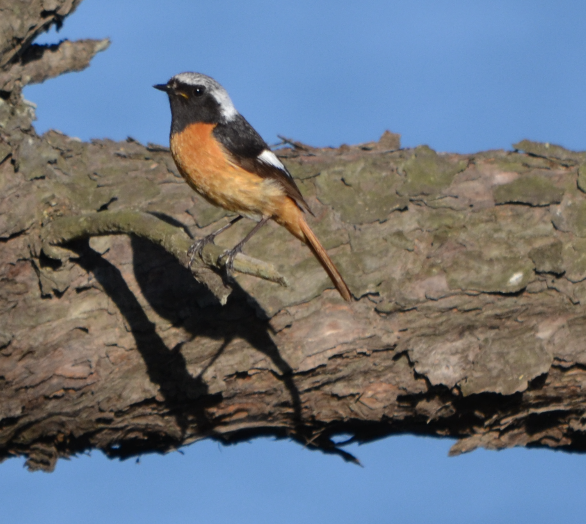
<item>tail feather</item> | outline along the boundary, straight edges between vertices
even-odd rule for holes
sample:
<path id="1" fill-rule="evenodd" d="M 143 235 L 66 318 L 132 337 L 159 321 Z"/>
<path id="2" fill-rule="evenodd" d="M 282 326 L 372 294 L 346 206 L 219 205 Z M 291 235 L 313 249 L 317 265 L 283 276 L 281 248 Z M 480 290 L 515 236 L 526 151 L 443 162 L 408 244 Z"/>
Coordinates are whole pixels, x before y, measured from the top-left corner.
<path id="1" fill-rule="evenodd" d="M 343 278 L 314 233 L 313 232 L 301 214 L 300 219 L 298 224 L 306 240 L 308 246 L 326 271 L 332 282 L 341 295 L 346 301 L 351 302 L 352 298 L 351 293 Z"/>

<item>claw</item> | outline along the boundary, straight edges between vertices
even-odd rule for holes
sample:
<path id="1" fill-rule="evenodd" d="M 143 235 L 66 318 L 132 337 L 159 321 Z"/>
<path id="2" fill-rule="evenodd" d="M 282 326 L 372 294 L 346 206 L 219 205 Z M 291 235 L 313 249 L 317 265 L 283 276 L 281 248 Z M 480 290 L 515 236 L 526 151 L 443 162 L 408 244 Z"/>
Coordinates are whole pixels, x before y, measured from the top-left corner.
<path id="1" fill-rule="evenodd" d="M 234 279 L 233 273 L 234 271 L 234 260 L 237 255 L 242 251 L 242 246 L 237 244 L 232 250 L 227 250 L 220 256 L 220 260 L 225 259 L 224 265 L 226 274 L 230 279 Z"/>
<path id="2" fill-rule="evenodd" d="M 189 249 L 187 254 L 190 258 L 190 268 L 193 263 L 196 255 L 198 255 L 201 259 L 203 248 L 209 243 L 213 243 L 216 234 L 212 234 L 195 241 Z"/>
<path id="3" fill-rule="evenodd" d="M 196 254 L 201 258 L 202 256 L 203 248 L 208 244 L 213 242 L 216 236 L 229 228 L 238 221 L 242 219 L 242 216 L 238 216 L 233 219 L 227 224 L 216 231 L 202 238 L 195 241 L 189 249 L 187 253 L 190 258 L 190 268 L 192 265 Z"/>
<path id="4" fill-rule="evenodd" d="M 248 240 L 268 221 L 270 217 L 263 217 L 255 226 L 245 237 L 245 238 L 230 250 L 225 251 L 221 256 L 220 259 L 226 258 L 225 266 L 226 270 L 226 273 L 229 278 L 233 279 L 233 266 L 234 260 L 237 254 L 241 252 L 243 247 Z"/>
<path id="5" fill-rule="evenodd" d="M 233 280 L 234 260 L 237 254 L 241 252 L 244 245 L 271 217 L 263 217 L 251 231 L 247 234 L 245 238 L 230 250 L 226 250 L 219 258 L 219 260 L 226 259 L 224 264 L 227 277 Z M 227 229 L 242 218 L 242 216 L 238 216 L 229 223 L 217 231 L 195 242 L 188 251 L 188 255 L 190 256 L 190 264 L 192 264 L 196 253 L 201 257 L 202 251 L 206 244 L 213 242 L 214 239 L 218 234 Z"/>

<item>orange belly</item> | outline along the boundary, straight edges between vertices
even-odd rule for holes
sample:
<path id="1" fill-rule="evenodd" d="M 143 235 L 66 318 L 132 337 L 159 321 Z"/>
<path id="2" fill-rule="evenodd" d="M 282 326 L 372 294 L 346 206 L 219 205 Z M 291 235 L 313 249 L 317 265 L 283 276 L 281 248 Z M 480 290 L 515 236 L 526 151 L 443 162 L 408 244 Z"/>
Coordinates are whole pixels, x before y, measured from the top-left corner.
<path id="1" fill-rule="evenodd" d="M 212 134 L 215 124 L 194 123 L 187 127 L 182 132 L 172 134 L 170 142 L 172 155 L 180 172 L 190 186 L 212 204 L 219 206 L 257 221 L 264 217 L 276 217 L 281 207 L 287 205 L 286 200 L 291 200 L 277 181 L 261 177 L 243 169 L 229 161 L 229 158 Z"/>

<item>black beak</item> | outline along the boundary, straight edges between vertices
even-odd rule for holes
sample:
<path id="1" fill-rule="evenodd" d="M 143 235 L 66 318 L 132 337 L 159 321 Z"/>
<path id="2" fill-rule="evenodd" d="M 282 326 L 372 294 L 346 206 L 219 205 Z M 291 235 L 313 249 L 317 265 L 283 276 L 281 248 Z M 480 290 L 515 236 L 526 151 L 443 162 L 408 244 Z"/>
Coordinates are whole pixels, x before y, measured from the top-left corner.
<path id="1" fill-rule="evenodd" d="M 152 86 L 156 89 L 169 93 L 171 89 L 167 84 L 159 84 Z"/>

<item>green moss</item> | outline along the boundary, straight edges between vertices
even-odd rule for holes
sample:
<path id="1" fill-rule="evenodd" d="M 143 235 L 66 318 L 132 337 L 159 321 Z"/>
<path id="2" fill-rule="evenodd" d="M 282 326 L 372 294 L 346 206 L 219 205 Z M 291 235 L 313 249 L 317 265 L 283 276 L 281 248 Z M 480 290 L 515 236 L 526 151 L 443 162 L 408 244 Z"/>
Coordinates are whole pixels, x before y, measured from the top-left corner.
<path id="1" fill-rule="evenodd" d="M 339 221 L 337 221 L 334 214 L 328 211 L 318 222 L 312 217 L 308 217 L 307 219 L 311 227 L 326 250 L 333 249 L 341 245 L 349 242 L 349 238 L 348 233 L 345 228 L 341 227 Z"/>
<path id="2" fill-rule="evenodd" d="M 557 145 L 546 143 L 535 142 L 527 140 L 523 140 L 513 145 L 513 148 L 517 149 L 533 155 L 560 161 L 561 163 L 568 164 L 584 163 L 586 159 L 586 153 L 582 152 L 574 152 Z"/>
<path id="3" fill-rule="evenodd" d="M 529 251 L 529 256 L 535 264 L 535 271 L 546 273 L 561 274 L 564 272 L 564 267 L 562 253 L 562 243 L 558 240 L 555 241 L 546 245 L 537 247 Z"/>
<path id="4" fill-rule="evenodd" d="M 557 229 L 564 231 L 568 231 L 572 232 L 580 237 L 586 237 L 586 201 L 580 200 L 571 200 L 564 206 L 560 206 L 560 210 L 552 214 L 552 220 Z"/>
<path id="5" fill-rule="evenodd" d="M 498 186 L 494 189 L 493 193 L 496 204 L 517 203 L 528 204 L 534 206 L 544 206 L 561 202 L 564 192 L 564 190 L 555 186 L 550 180 L 543 176 L 532 175 L 521 177 L 509 183 Z"/>
<path id="6" fill-rule="evenodd" d="M 521 155 L 517 155 L 513 156 L 509 156 L 502 158 L 495 159 L 494 164 L 501 170 L 505 172 L 512 172 L 523 173 L 528 171 L 528 165 L 524 164 L 522 160 Z"/>
<path id="7" fill-rule="evenodd" d="M 389 214 L 393 211 L 407 208 L 408 200 L 396 194 L 396 188 L 399 183 L 399 176 L 389 168 L 388 161 L 380 156 L 354 162 L 348 162 L 334 166 L 324 171 L 315 180 L 318 199 L 339 212 L 343 221 L 353 224 L 362 224 L 386 220 Z"/>
<path id="8" fill-rule="evenodd" d="M 494 158 L 494 164 L 504 171 L 521 173 L 525 173 L 532 169 L 550 169 L 551 165 L 551 161 L 547 158 L 536 156 L 532 156 L 517 152 L 508 152 L 506 156 Z"/>
<path id="9" fill-rule="evenodd" d="M 406 237 L 402 231 L 396 231 L 387 236 L 384 237 L 392 246 L 401 249 L 409 251 L 414 251 L 414 242 Z"/>
<path id="10" fill-rule="evenodd" d="M 586 279 L 586 239 L 573 239 L 572 243 L 564 245 L 562 250 L 563 264 L 565 271 L 566 271 L 565 276 L 570 282 L 579 282 Z"/>
<path id="11" fill-rule="evenodd" d="M 532 261 L 521 257 L 497 257 L 488 259 L 480 252 L 471 252 L 463 254 L 445 266 L 448 284 L 451 289 L 458 289 L 484 292 L 509 293 L 515 293 L 525 288 L 534 275 Z"/>
<path id="12" fill-rule="evenodd" d="M 317 162 L 313 163 L 307 162 L 300 162 L 299 160 L 289 159 L 281 159 L 293 177 L 294 178 L 300 180 L 304 180 L 318 176 L 321 172 L 331 166 L 331 163 Z"/>
<path id="13" fill-rule="evenodd" d="M 418 218 L 418 222 L 422 229 L 429 231 L 460 228 L 464 223 L 466 219 L 466 215 L 463 213 L 454 211 L 447 209 L 431 209 L 428 211 L 424 209 Z"/>
<path id="14" fill-rule="evenodd" d="M 398 190 L 398 194 L 408 196 L 429 195 L 437 195 L 444 189 L 450 186 L 455 175 L 465 169 L 467 165 L 467 160 L 460 160 L 455 162 L 444 156 L 441 156 L 427 146 L 421 146 L 415 149 L 411 157 L 402 165 L 402 169 L 406 176 L 406 180 L 402 187 Z"/>

